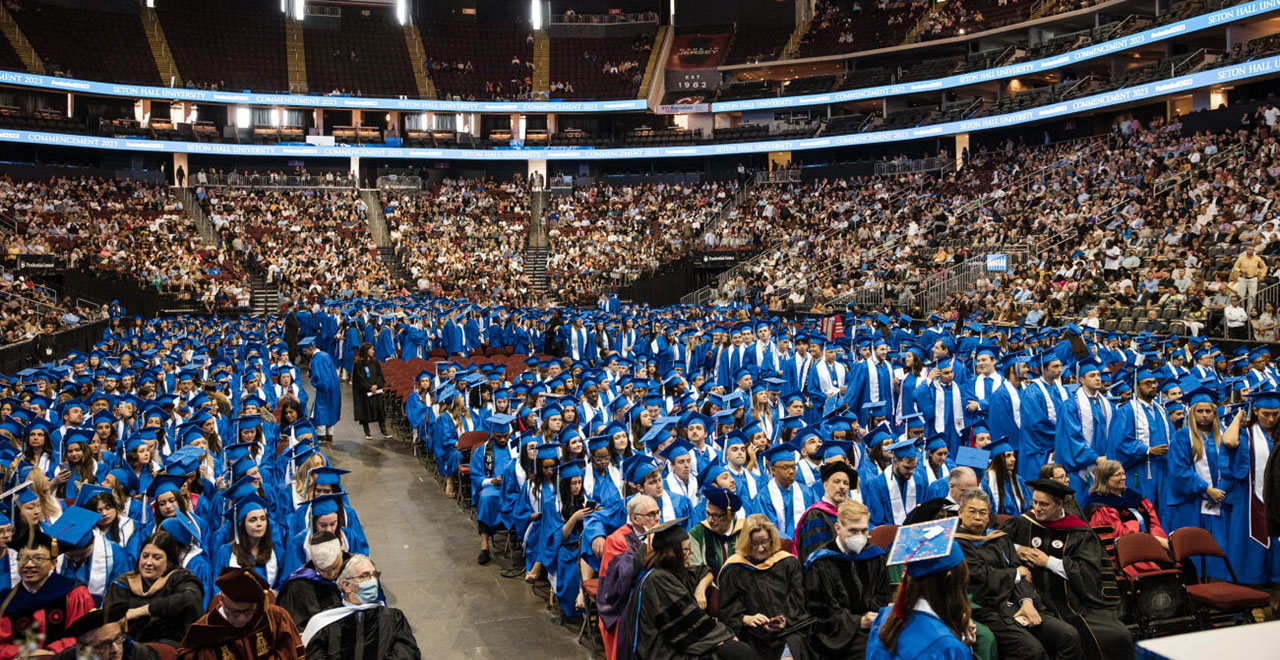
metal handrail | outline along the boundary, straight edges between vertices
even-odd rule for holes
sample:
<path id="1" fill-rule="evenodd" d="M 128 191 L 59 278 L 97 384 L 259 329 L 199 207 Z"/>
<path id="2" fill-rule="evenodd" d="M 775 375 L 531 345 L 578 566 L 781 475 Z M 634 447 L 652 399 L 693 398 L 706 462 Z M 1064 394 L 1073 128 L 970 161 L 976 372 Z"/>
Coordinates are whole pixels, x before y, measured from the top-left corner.
<path id="1" fill-rule="evenodd" d="M 349 174 L 334 176 L 332 180 L 325 179 L 327 175 L 313 176 L 304 176 L 269 174 L 213 174 L 205 172 L 198 172 L 191 175 L 187 182 L 187 186 L 222 187 L 285 188 L 348 189 L 357 187 L 358 183 L 355 177 Z M 200 180 L 201 173 L 205 176 L 205 180 Z"/>

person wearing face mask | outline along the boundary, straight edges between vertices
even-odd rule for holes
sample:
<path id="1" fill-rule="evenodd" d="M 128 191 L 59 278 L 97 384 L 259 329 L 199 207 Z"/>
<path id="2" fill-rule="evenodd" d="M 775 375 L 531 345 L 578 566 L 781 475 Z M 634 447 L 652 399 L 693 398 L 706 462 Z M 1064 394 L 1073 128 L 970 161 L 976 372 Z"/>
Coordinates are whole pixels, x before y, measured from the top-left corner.
<path id="1" fill-rule="evenodd" d="M 343 596 L 337 584 L 337 579 L 351 555 L 343 551 L 337 536 L 329 532 L 321 532 L 312 537 L 310 547 L 311 560 L 285 579 L 276 602 L 287 611 L 298 626 L 305 628 L 311 617 L 320 612 L 342 606 Z"/>
<path id="2" fill-rule="evenodd" d="M 302 634 L 307 658 L 318 659 L 340 658 L 356 660 L 416 660 L 422 656 L 408 622 L 400 610 L 387 607 L 379 602 L 379 574 L 371 560 L 366 555 L 352 555 L 339 576 L 338 584 L 343 596 L 342 607 L 322 612 L 312 617 Z"/>
<path id="3" fill-rule="evenodd" d="M 288 612 L 274 603 L 274 595 L 266 581 L 252 568 L 226 567 L 215 582 L 219 592 L 212 599 L 208 610 L 187 630 L 177 657 L 182 660 L 222 660 L 226 658 L 249 659 L 297 660 L 304 657 L 304 647 L 295 625 Z"/>
<path id="4" fill-rule="evenodd" d="M 804 589 L 806 609 L 814 619 L 810 643 L 814 656 L 822 658 L 864 658 L 870 626 L 878 610 L 890 602 L 892 593 L 883 549 L 868 542 L 870 515 L 865 505 L 852 499 L 845 499 L 840 504 L 833 524 L 835 537 L 826 544 L 810 553 L 804 564 Z"/>

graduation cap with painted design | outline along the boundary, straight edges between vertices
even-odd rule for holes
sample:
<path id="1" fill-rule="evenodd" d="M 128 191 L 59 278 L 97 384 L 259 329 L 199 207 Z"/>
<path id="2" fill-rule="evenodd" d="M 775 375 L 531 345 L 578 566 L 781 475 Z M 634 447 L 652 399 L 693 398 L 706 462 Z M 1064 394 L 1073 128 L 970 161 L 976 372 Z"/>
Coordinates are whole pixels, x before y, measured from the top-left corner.
<path id="1" fill-rule="evenodd" d="M 959 518 L 951 517 L 939 520 L 935 520 L 899 527 L 886 561 L 887 565 L 907 564 L 906 572 L 909 577 L 920 577 L 952 568 L 964 560 L 958 544 L 954 543 L 955 534 L 958 528 Z"/>

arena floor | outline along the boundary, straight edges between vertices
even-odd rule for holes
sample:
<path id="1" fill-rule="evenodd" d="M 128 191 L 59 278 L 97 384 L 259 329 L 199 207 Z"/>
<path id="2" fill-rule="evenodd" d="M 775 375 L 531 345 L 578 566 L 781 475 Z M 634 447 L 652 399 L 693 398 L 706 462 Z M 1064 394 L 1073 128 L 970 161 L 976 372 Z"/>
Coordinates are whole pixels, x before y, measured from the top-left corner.
<path id="1" fill-rule="evenodd" d="M 500 556 L 487 566 L 477 566 L 478 540 L 474 524 L 464 509 L 445 497 L 433 473 L 413 456 L 407 443 L 377 437 L 366 444 L 361 427 L 352 420 L 350 385 L 344 385 L 344 409 L 333 447 L 325 451 L 335 466 L 352 472 L 342 479 L 362 522 L 391 607 L 402 610 L 410 622 L 424 656 L 441 660 L 495 658 L 531 660 L 591 657 L 585 647 L 576 644 L 576 632 L 560 626 L 545 599 L 535 596 L 522 579 L 510 579 L 500 576 Z"/>

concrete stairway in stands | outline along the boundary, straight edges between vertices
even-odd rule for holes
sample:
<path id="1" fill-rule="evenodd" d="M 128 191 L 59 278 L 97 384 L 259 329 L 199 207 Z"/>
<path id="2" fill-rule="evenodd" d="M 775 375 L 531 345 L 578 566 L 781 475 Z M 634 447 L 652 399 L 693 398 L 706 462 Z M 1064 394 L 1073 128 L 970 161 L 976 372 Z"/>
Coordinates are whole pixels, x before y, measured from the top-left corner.
<path id="1" fill-rule="evenodd" d="M 263 275 L 254 273 L 251 277 L 251 307 L 254 314 L 264 315 L 279 312 L 279 287 L 273 283 L 268 283 Z"/>
<path id="2" fill-rule="evenodd" d="M 379 256 L 385 266 L 390 273 L 401 281 L 408 290 L 412 291 L 416 290 L 417 285 L 411 273 L 408 271 L 403 262 L 395 252 L 393 247 L 378 247 Z"/>
<path id="3" fill-rule="evenodd" d="M 4 5 L 0 3 L 0 29 L 4 34 L 27 68 L 28 72 L 39 74 L 44 74 L 46 71 L 44 63 L 23 33 L 13 17 Z"/>
<path id="4" fill-rule="evenodd" d="M 291 93 L 305 94 L 309 91 L 308 86 L 307 72 L 302 22 L 291 18 L 285 18 L 286 36 L 286 48 L 288 79 Z"/>
<path id="5" fill-rule="evenodd" d="M 148 42 L 163 84 L 174 87 L 183 87 L 183 79 L 174 60 L 166 37 L 155 9 L 144 5 L 141 9 L 142 25 L 147 36 Z"/>
<path id="6" fill-rule="evenodd" d="M 648 99 L 650 88 L 655 78 L 660 72 L 663 65 L 662 54 L 667 37 L 667 33 L 670 27 L 665 25 L 659 27 L 647 62 L 645 66 L 645 72 L 638 90 L 637 99 Z"/>
<path id="7" fill-rule="evenodd" d="M 537 94 L 547 94 L 550 90 L 550 36 L 545 28 L 534 32 L 534 70 L 532 78 L 532 93 Z"/>
<path id="8" fill-rule="evenodd" d="M 411 24 L 402 26 L 409 58 L 416 82 L 419 97 L 423 99 L 435 99 L 437 93 L 433 81 L 425 67 L 425 50 L 420 33 L 416 25 Z"/>
<path id="9" fill-rule="evenodd" d="M 540 293 L 547 294 L 550 288 L 549 278 L 547 272 L 547 263 L 550 253 L 550 248 L 546 245 L 539 246 L 527 245 L 524 252 L 524 268 L 534 289 Z"/>
<path id="10" fill-rule="evenodd" d="M 362 189 L 360 195 L 367 207 L 367 219 L 371 236 L 379 248 L 390 246 L 389 232 L 386 223 L 379 194 L 376 189 Z"/>

